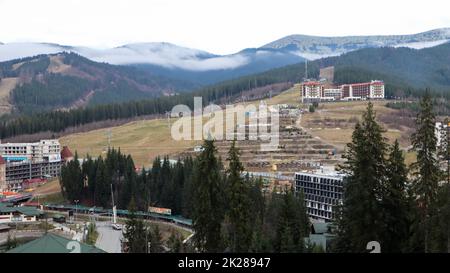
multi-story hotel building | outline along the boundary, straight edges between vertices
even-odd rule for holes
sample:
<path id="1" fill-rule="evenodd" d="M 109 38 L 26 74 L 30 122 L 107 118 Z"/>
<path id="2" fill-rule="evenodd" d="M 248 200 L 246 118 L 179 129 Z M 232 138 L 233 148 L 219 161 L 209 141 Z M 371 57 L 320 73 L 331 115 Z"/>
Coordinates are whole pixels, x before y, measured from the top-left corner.
<path id="1" fill-rule="evenodd" d="M 384 99 L 385 95 L 385 90 L 384 81 L 375 80 L 374 81 L 363 83 L 349 84 L 345 84 L 338 87 L 326 87 L 323 83 L 315 81 L 311 81 L 302 83 L 301 88 L 302 102 L 326 101 L 345 100 L 353 100 L 376 99 Z"/>
<path id="2" fill-rule="evenodd" d="M 331 221 L 335 216 L 334 207 L 342 203 L 343 195 L 344 175 L 331 170 L 325 171 L 322 168 L 320 171 L 312 172 L 299 172 L 295 173 L 295 191 L 297 194 L 303 191 L 308 216 L 314 219 L 324 221 Z"/>
<path id="3" fill-rule="evenodd" d="M 322 95 L 321 100 L 332 101 L 337 100 L 341 100 L 342 98 L 342 90 L 339 88 L 325 88 L 323 91 Z"/>
<path id="4" fill-rule="evenodd" d="M 61 148 L 58 140 L 43 140 L 33 143 L 0 143 L 0 155 L 8 162 L 15 162 L 30 161 L 34 162 L 47 161 L 51 162 L 54 161 L 60 161 L 60 152 Z"/>
<path id="5" fill-rule="evenodd" d="M 9 190 L 16 191 L 22 189 L 22 182 L 27 179 L 59 177 L 61 168 L 61 150 L 59 140 L 42 140 L 34 143 L 0 143 L 0 190 Z M 4 171 L 4 176 L 1 175 Z"/>
<path id="6" fill-rule="evenodd" d="M 309 81 L 308 82 L 304 82 L 301 86 L 302 102 L 305 102 L 320 101 L 321 96 L 324 89 L 324 85 L 322 83 L 315 81 Z"/>
<path id="7" fill-rule="evenodd" d="M 369 82 L 363 83 L 349 84 L 345 84 L 341 86 L 342 94 L 342 99 L 347 100 L 375 99 L 384 99 L 385 93 L 384 82 L 376 80 Z"/>

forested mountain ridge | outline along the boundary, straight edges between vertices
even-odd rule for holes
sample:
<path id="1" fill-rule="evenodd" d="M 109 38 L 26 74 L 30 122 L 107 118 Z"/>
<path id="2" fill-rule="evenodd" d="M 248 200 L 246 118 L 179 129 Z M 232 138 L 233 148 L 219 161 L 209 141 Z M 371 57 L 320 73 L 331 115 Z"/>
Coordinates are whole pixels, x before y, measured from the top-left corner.
<path id="1" fill-rule="evenodd" d="M 94 62 L 73 53 L 64 52 L 50 55 L 41 55 L 0 63 L 0 87 L 4 103 L 9 103 L 13 111 L 21 113 L 33 113 L 47 110 L 76 108 L 82 106 L 119 102 L 156 97 L 166 95 L 172 95 L 178 90 L 182 90 L 186 87 L 193 88 L 189 83 L 155 75 L 147 71 L 143 71 L 137 68 L 124 66 L 118 66 Z M 15 84 L 9 86 L 9 90 L 1 87 L 1 81 L 6 81 L 14 79 Z"/>
<path id="2" fill-rule="evenodd" d="M 450 43 L 446 43 L 435 47 L 418 50 L 407 48 L 389 48 L 391 47 L 365 49 L 348 53 L 339 57 L 324 59 L 322 63 L 328 63 L 338 68 L 346 68 L 361 69 L 369 71 L 381 73 L 401 79 L 411 86 L 417 88 L 426 88 L 449 89 L 450 85 Z"/>
<path id="3" fill-rule="evenodd" d="M 376 79 L 384 80 L 388 97 L 393 96 L 416 96 L 421 94 L 425 88 L 430 88 L 434 92 L 450 99 L 450 42 L 437 46 L 423 49 L 399 48 L 387 47 L 362 49 L 344 54 L 336 57 L 330 57 L 308 62 L 308 78 L 319 78 L 319 69 L 334 65 L 334 80 L 336 84 L 365 82 Z M 243 85 L 254 80 L 270 83 L 289 82 L 299 82 L 303 80 L 305 69 L 304 62 L 282 67 L 221 83 L 224 89 L 229 85 Z"/>

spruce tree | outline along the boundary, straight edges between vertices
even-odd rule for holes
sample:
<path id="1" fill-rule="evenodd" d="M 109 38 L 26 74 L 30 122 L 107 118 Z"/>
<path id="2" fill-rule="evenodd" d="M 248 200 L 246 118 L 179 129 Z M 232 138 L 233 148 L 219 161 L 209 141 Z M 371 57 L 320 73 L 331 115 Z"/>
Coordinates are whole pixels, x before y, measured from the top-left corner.
<path id="1" fill-rule="evenodd" d="M 132 199 L 128 209 L 130 213 L 125 226 L 124 237 L 127 242 L 128 248 L 128 253 L 147 253 L 147 248 L 148 237 L 146 234 L 147 231 L 144 224 L 143 220 L 138 218 L 136 214 L 136 205 L 134 199 Z"/>
<path id="2" fill-rule="evenodd" d="M 230 240 L 230 250 L 233 252 L 247 252 L 250 246 L 252 238 L 251 213 L 251 207 L 249 195 L 249 186 L 241 175 L 244 168 L 239 158 L 239 152 L 235 145 L 235 141 L 233 141 L 228 154 L 229 167 L 227 171 L 228 200 L 229 208 L 227 212 L 227 215 L 230 226 L 230 232 L 229 236 Z"/>
<path id="3" fill-rule="evenodd" d="M 172 231 L 170 236 L 167 242 L 169 248 L 171 253 L 181 253 L 183 250 L 183 244 L 182 239 L 180 235 L 174 231 Z"/>
<path id="4" fill-rule="evenodd" d="M 304 238 L 306 237 L 309 224 L 302 195 L 295 196 L 293 193 L 293 189 L 287 191 L 283 195 L 281 203 L 278 209 L 275 243 L 275 250 L 278 252 L 304 252 L 305 250 Z"/>
<path id="5" fill-rule="evenodd" d="M 408 239 L 408 216 L 409 212 L 408 207 L 408 202 L 406 193 L 407 187 L 407 177 L 408 171 L 404 162 L 404 158 L 397 139 L 391 149 L 386 166 L 386 182 L 381 207 L 382 205 L 384 223 L 382 240 L 380 242 L 383 248 L 383 252 L 402 252 Z"/>
<path id="6" fill-rule="evenodd" d="M 376 116 L 373 108 L 373 104 L 369 102 L 365 113 L 363 114 L 362 121 L 357 123 L 354 131 L 352 135 L 352 142 L 348 144 L 344 157 L 346 161 L 339 167 L 346 175 L 344 187 L 344 193 L 343 204 L 339 207 L 337 220 L 338 234 L 335 244 L 334 251 L 349 252 L 362 252 L 366 251 L 367 243 L 371 241 L 380 241 L 382 237 L 383 218 L 380 202 L 383 196 L 383 188 L 385 181 L 386 164 L 385 159 L 386 145 L 386 141 L 382 134 L 384 130 L 376 121 Z"/>
<path id="7" fill-rule="evenodd" d="M 264 236 L 263 225 L 261 218 L 258 218 L 254 223 L 253 227 L 251 242 L 249 249 L 249 252 L 254 253 L 267 252 L 267 246 L 269 243 L 266 236 Z"/>
<path id="8" fill-rule="evenodd" d="M 153 253 L 160 253 L 163 251 L 162 242 L 162 237 L 158 224 L 154 224 L 153 227 L 151 227 L 148 229 L 150 233 L 150 237 L 149 235 L 150 241 L 150 252 Z"/>
<path id="9" fill-rule="evenodd" d="M 97 205 L 105 207 L 110 205 L 108 200 L 111 200 L 110 186 L 111 182 L 111 177 L 108 170 L 107 169 L 105 162 L 100 156 L 97 162 L 97 168 L 95 182 L 96 183 L 95 188 L 95 202 Z"/>
<path id="10" fill-rule="evenodd" d="M 413 184 L 413 188 L 416 198 L 420 214 L 419 225 L 423 234 L 424 242 L 423 249 L 425 253 L 429 252 L 431 226 L 430 219 L 434 216 L 438 190 L 438 184 L 440 173 L 437 157 L 436 139 L 435 132 L 435 125 L 436 119 L 433 110 L 432 101 L 428 91 L 420 101 L 420 109 L 416 119 L 416 130 L 412 137 L 412 145 L 417 154 L 417 161 L 412 164 L 413 175 L 414 177 Z"/>
<path id="11" fill-rule="evenodd" d="M 194 166 L 193 183 L 192 188 L 193 192 L 192 197 L 192 217 L 194 233 L 193 240 L 195 247 L 202 252 L 219 252 L 223 250 L 221 231 L 221 225 L 224 218 L 224 192 L 222 184 L 222 176 L 220 173 L 220 168 L 219 161 L 216 156 L 217 152 L 213 140 L 205 140 L 202 153 L 198 156 Z"/>
<path id="12" fill-rule="evenodd" d="M 95 181 L 97 166 L 97 162 L 93 160 L 91 156 L 87 155 L 85 160 L 83 161 L 82 168 L 83 178 L 87 180 L 87 184 L 89 195 L 89 199 L 93 200 L 94 207 L 95 205 L 95 188 L 96 184 Z"/>
<path id="13" fill-rule="evenodd" d="M 450 218 L 450 190 L 448 185 L 445 184 L 439 187 L 438 192 L 436 204 L 436 212 L 430 220 L 431 226 L 431 232 L 430 239 L 429 252 L 437 252 L 442 253 L 449 252 Z"/>
<path id="14" fill-rule="evenodd" d="M 76 152 L 73 160 L 67 163 L 67 165 L 62 167 L 60 184 L 61 184 L 63 194 L 64 194 L 65 198 L 71 202 L 74 200 L 79 200 L 83 197 L 84 181 L 83 175 L 82 173 L 80 164 L 78 160 L 78 155 Z"/>

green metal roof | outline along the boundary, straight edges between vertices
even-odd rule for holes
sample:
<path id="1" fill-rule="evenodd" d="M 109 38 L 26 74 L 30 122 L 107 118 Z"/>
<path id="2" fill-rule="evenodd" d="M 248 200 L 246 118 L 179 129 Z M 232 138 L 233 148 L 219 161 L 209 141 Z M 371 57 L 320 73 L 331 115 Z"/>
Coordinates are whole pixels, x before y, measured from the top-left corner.
<path id="1" fill-rule="evenodd" d="M 47 233 L 42 237 L 17 247 L 6 252 L 9 253 L 70 253 L 73 251 L 71 247 L 68 247 L 70 242 L 77 242 L 51 233 Z M 80 246 L 80 253 L 107 253 L 100 249 L 90 245 L 84 243 L 78 242 Z"/>
<path id="2" fill-rule="evenodd" d="M 6 203 L 0 203 L 0 212 L 6 213 L 17 212 L 21 213 L 27 216 L 37 216 L 42 214 L 44 213 L 34 207 L 28 207 L 24 206 L 16 207 L 10 205 L 12 204 Z"/>

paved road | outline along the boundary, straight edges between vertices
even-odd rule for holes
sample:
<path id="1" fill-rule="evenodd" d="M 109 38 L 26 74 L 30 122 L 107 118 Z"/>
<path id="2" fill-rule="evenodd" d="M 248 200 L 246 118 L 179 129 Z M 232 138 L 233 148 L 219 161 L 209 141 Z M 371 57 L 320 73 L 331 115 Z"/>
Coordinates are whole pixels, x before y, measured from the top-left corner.
<path id="1" fill-rule="evenodd" d="M 121 245 L 120 241 L 122 237 L 122 231 L 118 230 L 113 230 L 111 226 L 111 222 L 96 222 L 96 227 L 99 234 L 97 239 L 96 246 L 97 247 L 109 253 L 121 253 Z"/>

